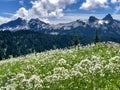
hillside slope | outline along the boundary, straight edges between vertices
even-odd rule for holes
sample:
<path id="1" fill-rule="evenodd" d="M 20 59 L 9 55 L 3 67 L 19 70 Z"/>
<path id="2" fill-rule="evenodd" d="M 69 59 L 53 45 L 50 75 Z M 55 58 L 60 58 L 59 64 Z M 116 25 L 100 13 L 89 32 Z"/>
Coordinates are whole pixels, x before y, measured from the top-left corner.
<path id="1" fill-rule="evenodd" d="M 36 53 L 21 57 L 16 58 L 12 58 L 8 60 L 0 62 L 0 90 L 51 90 L 119 90 L 120 88 L 120 45 L 115 43 L 100 43 L 96 45 L 94 45 L 94 44 L 82 47 L 83 46 L 79 46 L 79 47 L 61 50 L 60 49 L 48 51 L 41 53 Z"/>

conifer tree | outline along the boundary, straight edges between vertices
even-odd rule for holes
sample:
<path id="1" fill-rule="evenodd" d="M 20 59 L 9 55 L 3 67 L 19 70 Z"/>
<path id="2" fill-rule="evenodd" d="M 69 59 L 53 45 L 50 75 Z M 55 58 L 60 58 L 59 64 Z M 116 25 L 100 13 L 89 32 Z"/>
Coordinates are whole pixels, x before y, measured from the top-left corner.
<path id="1" fill-rule="evenodd" d="M 96 29 L 95 36 L 95 43 L 98 43 L 99 41 L 98 30 L 99 29 Z"/>
<path id="2" fill-rule="evenodd" d="M 75 46 L 76 46 L 80 43 L 78 33 L 75 33 L 73 37 L 72 45 L 73 44 Z"/>
<path id="3" fill-rule="evenodd" d="M 0 60 L 2 60 L 2 53 L 0 49 Z"/>

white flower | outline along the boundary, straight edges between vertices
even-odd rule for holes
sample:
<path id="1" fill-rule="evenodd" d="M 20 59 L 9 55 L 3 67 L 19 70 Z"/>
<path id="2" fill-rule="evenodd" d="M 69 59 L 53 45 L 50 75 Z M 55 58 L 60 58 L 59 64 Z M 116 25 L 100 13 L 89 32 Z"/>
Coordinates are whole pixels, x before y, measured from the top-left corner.
<path id="1" fill-rule="evenodd" d="M 84 75 L 82 73 L 78 71 L 72 70 L 71 72 L 71 76 L 72 76 L 75 77 L 73 76 L 78 77 L 82 77 Z"/>
<path id="2" fill-rule="evenodd" d="M 46 77 L 45 76 L 45 81 L 52 83 L 56 81 L 60 80 L 60 75 L 54 74 Z"/>
<path id="3" fill-rule="evenodd" d="M 21 78 L 25 79 L 25 75 L 22 73 L 18 74 L 17 73 L 17 78 Z"/>
<path id="4" fill-rule="evenodd" d="M 91 61 L 87 59 L 84 60 L 83 59 L 80 63 L 80 66 L 85 69 L 90 68 L 92 65 L 92 61 Z"/>
<path id="5" fill-rule="evenodd" d="M 120 64 L 120 56 L 114 56 L 116 57 L 112 57 L 109 61 L 112 63 Z"/>
<path id="6" fill-rule="evenodd" d="M 36 69 L 34 65 L 28 65 L 27 68 L 28 70 L 33 71 Z"/>
<path id="7" fill-rule="evenodd" d="M 40 84 L 36 84 L 34 90 L 39 90 L 44 87 Z"/>
<path id="8" fill-rule="evenodd" d="M 62 59 L 59 60 L 57 64 L 60 65 L 66 65 L 66 60 L 62 58 Z"/>
<path id="9" fill-rule="evenodd" d="M 45 76 L 45 81 L 52 83 L 53 82 L 60 80 L 64 80 L 69 78 L 70 77 L 68 69 L 66 69 L 63 67 L 57 67 L 53 69 L 53 74 L 46 77 Z"/>
<path id="10" fill-rule="evenodd" d="M 53 69 L 54 74 L 62 74 L 69 73 L 68 70 L 63 67 L 57 67 Z"/>
<path id="11" fill-rule="evenodd" d="M 33 82 L 33 81 L 37 83 L 43 83 L 43 81 L 38 77 L 40 76 L 34 75 L 33 74 L 29 80 L 29 82 Z"/>

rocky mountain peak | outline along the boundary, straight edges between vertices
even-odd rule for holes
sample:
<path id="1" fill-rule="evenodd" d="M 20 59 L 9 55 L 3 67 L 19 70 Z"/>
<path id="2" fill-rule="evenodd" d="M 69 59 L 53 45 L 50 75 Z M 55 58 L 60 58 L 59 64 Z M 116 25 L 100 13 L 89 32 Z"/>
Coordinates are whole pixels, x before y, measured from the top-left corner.
<path id="1" fill-rule="evenodd" d="M 107 20 L 112 21 L 114 20 L 112 16 L 110 15 L 112 14 L 110 14 L 106 15 L 103 19 L 103 20 Z"/>

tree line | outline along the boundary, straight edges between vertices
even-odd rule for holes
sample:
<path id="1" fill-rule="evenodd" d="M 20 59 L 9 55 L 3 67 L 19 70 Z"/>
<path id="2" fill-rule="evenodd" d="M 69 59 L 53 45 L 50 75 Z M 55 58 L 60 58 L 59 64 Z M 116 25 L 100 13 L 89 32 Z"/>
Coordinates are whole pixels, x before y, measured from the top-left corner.
<path id="1" fill-rule="evenodd" d="M 67 35 L 47 35 L 39 32 L 27 31 L 22 30 L 20 31 L 15 32 L 5 31 L 0 31 L 0 60 L 12 57 L 16 57 L 22 55 L 24 55 L 35 52 L 39 52 L 52 49 L 59 48 L 63 48 L 71 46 L 73 43 L 73 36 Z M 76 45 L 76 41 L 75 39 L 75 43 Z"/>
<path id="2" fill-rule="evenodd" d="M 36 32 L 29 30 L 21 30 L 19 31 L 14 32 L 6 31 L 0 31 L 0 60 L 6 59 L 8 58 L 15 57 L 28 54 L 31 53 L 37 52 L 41 52 L 47 50 L 59 48 L 65 48 L 73 45 L 75 46 L 81 43 L 81 44 L 85 45 L 91 43 L 97 43 L 102 41 L 98 32 L 98 30 L 95 30 L 95 33 L 93 37 L 89 37 L 89 38 L 85 36 L 81 37 L 77 31 L 75 34 L 71 35 L 51 35 L 38 32 Z M 115 41 L 115 40 L 116 39 L 112 40 Z"/>

